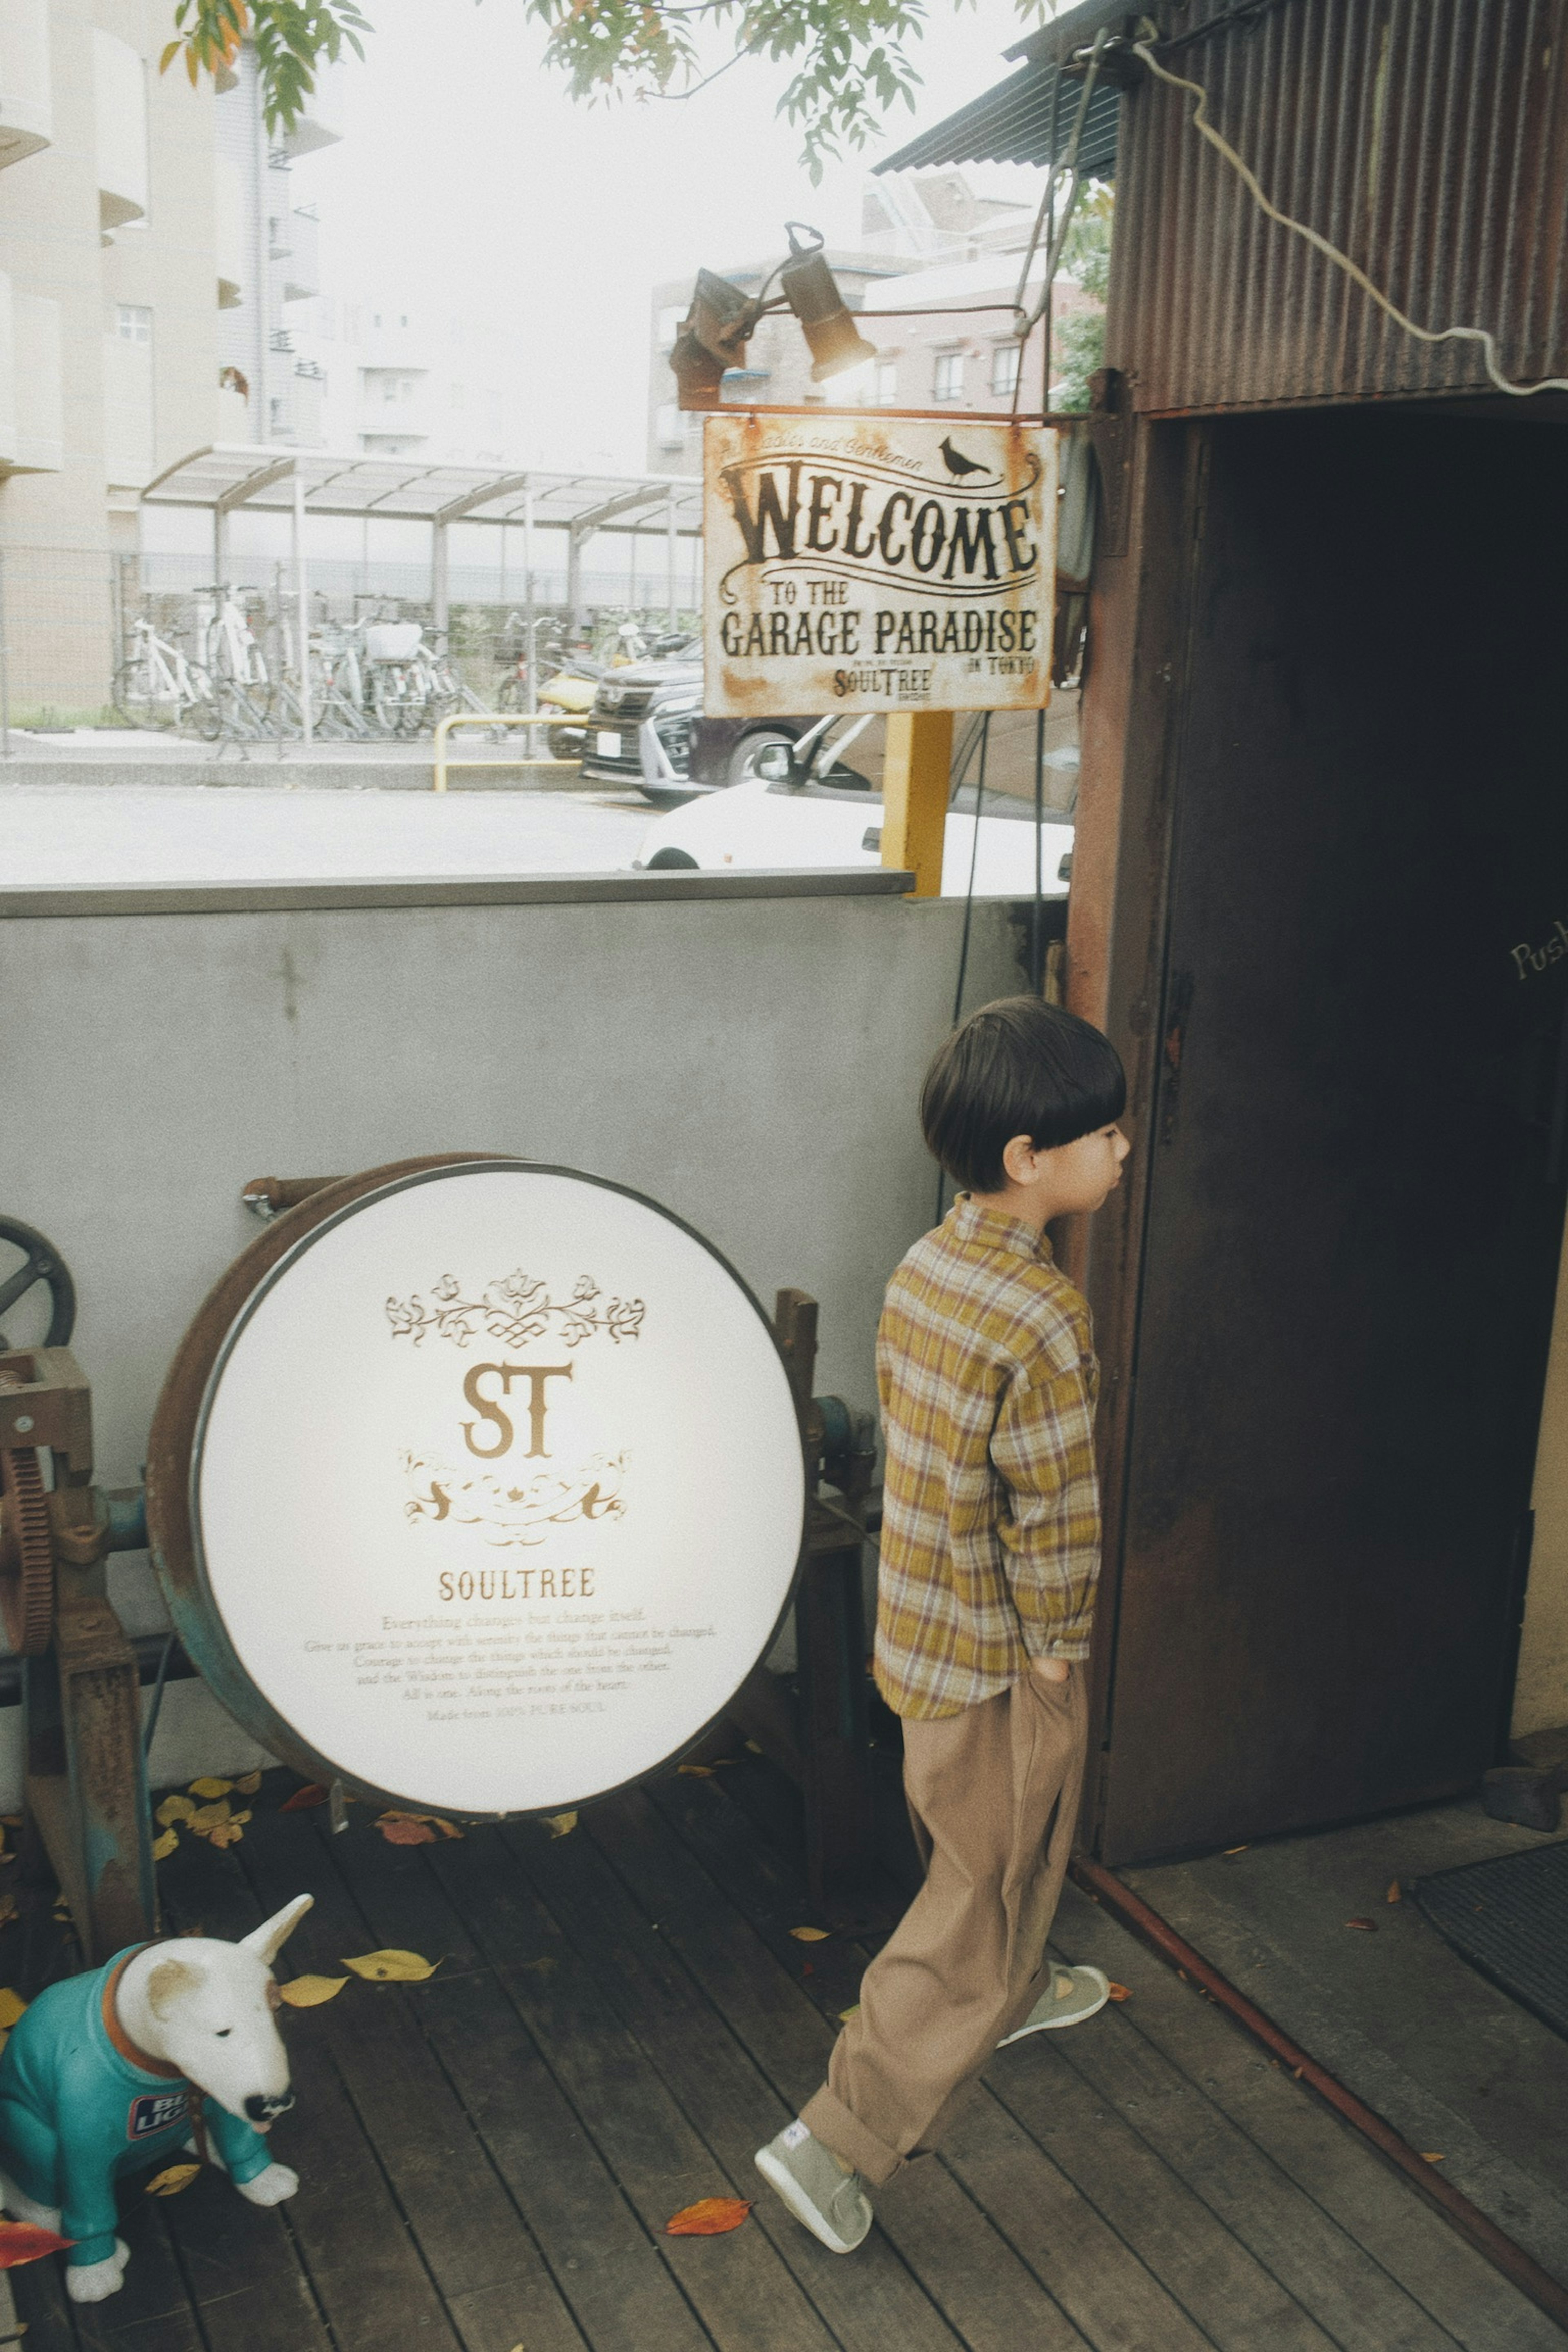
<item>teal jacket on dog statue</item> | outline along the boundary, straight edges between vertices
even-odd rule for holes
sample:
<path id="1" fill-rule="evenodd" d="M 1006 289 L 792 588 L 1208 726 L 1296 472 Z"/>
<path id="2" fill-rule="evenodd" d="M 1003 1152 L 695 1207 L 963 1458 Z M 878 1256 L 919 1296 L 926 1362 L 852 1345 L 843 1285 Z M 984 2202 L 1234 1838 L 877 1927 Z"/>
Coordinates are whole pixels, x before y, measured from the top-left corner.
<path id="1" fill-rule="evenodd" d="M 66 2282 L 74 2301 L 97 2301 L 119 2289 L 128 2254 L 116 2233 L 116 2183 L 124 2173 L 174 2159 L 189 2146 L 212 2156 L 250 2201 L 271 2206 L 296 2190 L 298 2176 L 272 2159 L 264 2133 L 292 2105 L 288 2062 L 274 2018 L 279 1998 L 269 1962 L 311 1899 L 305 1895 L 237 1945 L 192 1937 L 132 1947 L 101 1968 L 47 1989 L 14 2026 L 0 2061 L 0 2202 L 10 2215 L 72 2239 Z"/>

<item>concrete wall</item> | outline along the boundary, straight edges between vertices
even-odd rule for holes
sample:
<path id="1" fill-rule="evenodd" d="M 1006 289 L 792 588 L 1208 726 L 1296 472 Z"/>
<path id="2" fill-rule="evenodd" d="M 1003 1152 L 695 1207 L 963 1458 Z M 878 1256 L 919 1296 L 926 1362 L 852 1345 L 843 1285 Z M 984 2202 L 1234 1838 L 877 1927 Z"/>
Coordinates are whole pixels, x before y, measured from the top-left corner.
<path id="1" fill-rule="evenodd" d="M 1568 1255 L 1565 1251 L 1560 1269 L 1552 1347 L 1542 1412 L 1532 1499 L 1535 1527 L 1512 1724 L 1513 1738 L 1568 1725 Z"/>
<path id="2" fill-rule="evenodd" d="M 766 1305 L 781 1285 L 803 1286 L 822 1302 L 817 1390 L 872 1406 L 874 1330 L 887 1274 L 933 1214 L 935 1177 L 915 1119 L 919 1076 L 951 1018 L 963 907 L 886 895 L 898 876 L 631 877 L 580 882 L 268 887 L 121 893 L 0 892 L 0 1208 L 45 1230 L 73 1268 L 81 1306 L 73 1346 L 93 1383 L 99 1479 L 116 1486 L 137 1478 L 153 1403 L 172 1350 L 209 1285 L 257 1230 L 238 1194 L 256 1175 L 331 1174 L 443 1149 L 490 1149 L 580 1167 L 637 1187 L 689 1220 L 729 1256 Z M 966 1004 L 1021 987 L 1005 904 L 975 905 Z M 113 1591 L 132 1633 L 164 1622 L 143 1562 L 113 1565 Z M 221 1727 L 211 1724 L 212 1752 L 189 1769 L 220 1769 Z M 13 1345 L 37 1338 L 8 1318 Z"/>

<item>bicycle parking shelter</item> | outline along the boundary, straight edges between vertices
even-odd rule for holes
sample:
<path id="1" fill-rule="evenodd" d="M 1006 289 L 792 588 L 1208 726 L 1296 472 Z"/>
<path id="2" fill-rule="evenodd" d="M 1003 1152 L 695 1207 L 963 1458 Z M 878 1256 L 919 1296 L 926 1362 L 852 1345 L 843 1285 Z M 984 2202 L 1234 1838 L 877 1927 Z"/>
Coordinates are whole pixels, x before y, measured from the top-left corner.
<path id="1" fill-rule="evenodd" d="M 697 476 L 624 476 L 535 468 L 505 470 L 395 457 L 251 445 L 215 445 L 191 453 L 166 469 L 142 493 L 144 505 L 207 510 L 212 514 L 215 578 L 222 583 L 228 571 L 228 518 L 239 509 L 289 515 L 292 528 L 291 557 L 302 641 L 309 634 L 309 565 L 303 541 L 306 517 L 427 522 L 432 531 L 433 635 L 443 646 L 448 626 L 448 531 L 454 522 L 521 527 L 527 604 L 531 614 L 536 530 L 566 535 L 567 601 L 574 621 L 581 622 L 583 552 L 588 541 L 601 531 L 637 532 L 662 510 L 667 552 L 667 603 L 676 612 L 679 542 L 701 539 L 702 484 Z"/>

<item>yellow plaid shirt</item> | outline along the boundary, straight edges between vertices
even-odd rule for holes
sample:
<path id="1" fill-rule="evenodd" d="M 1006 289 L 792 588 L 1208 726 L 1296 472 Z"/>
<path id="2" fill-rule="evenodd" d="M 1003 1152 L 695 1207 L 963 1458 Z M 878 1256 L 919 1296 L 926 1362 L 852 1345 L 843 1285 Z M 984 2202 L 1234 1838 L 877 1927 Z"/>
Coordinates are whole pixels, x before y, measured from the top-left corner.
<path id="1" fill-rule="evenodd" d="M 1048 1244 L 1025 1224 L 981 1208 L 963 1194 L 940 1227 L 914 1244 L 892 1277 L 879 1330 L 878 1373 L 887 1453 L 875 1664 L 877 1686 L 902 1717 L 943 1718 L 987 1699 L 1016 1680 L 1033 1657 L 1086 1658 L 1100 1561 L 1100 1517 L 1092 1426 L 1099 1381 L 1088 1305 L 1056 1266 Z"/>

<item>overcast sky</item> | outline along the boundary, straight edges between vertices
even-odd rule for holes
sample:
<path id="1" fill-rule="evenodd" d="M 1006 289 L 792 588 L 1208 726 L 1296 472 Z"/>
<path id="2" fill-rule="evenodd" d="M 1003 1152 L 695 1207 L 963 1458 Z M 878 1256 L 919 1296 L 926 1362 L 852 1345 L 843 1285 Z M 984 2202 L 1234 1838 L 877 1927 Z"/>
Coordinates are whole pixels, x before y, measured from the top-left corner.
<path id="1" fill-rule="evenodd" d="M 895 110 L 884 141 L 814 189 L 799 162 L 800 134 L 774 115 L 788 69 L 748 59 L 689 101 L 584 107 L 542 60 L 543 35 L 510 0 L 370 0 L 375 33 L 341 79 L 342 144 L 302 162 L 295 175 L 299 200 L 319 199 L 336 291 L 349 300 L 396 289 L 428 313 L 487 312 L 521 327 L 519 457 L 532 463 L 640 470 L 645 461 L 649 293 L 658 280 L 783 253 L 785 217 L 816 223 L 834 243 L 857 240 L 862 178 L 872 163 L 1006 74 L 1001 52 L 1026 30 L 1010 0 L 932 0 L 932 18 L 917 57 L 926 84 L 913 112 Z M 993 170 L 970 175 L 985 194 L 1028 194 L 1035 173 Z"/>

